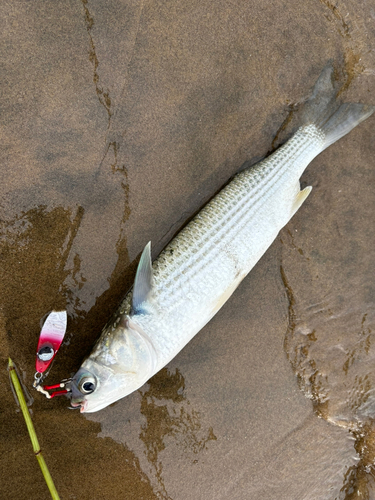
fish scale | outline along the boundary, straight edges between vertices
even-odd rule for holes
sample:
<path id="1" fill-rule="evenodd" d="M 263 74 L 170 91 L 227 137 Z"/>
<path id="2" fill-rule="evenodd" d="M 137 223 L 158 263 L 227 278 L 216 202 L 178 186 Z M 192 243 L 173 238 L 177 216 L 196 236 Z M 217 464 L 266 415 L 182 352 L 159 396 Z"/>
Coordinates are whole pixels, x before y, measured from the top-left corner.
<path id="1" fill-rule="evenodd" d="M 143 385 L 147 380 L 164 366 L 195 336 L 223 305 L 272 243 L 280 230 L 300 207 L 311 191 L 310 187 L 300 190 L 299 179 L 308 164 L 322 151 L 372 114 L 375 108 L 366 105 L 349 103 L 340 105 L 336 101 L 336 92 L 332 84 L 333 67 L 327 65 L 318 80 L 311 97 L 305 103 L 301 111 L 304 117 L 303 124 L 292 138 L 265 160 L 240 173 L 201 210 L 198 214 L 171 242 L 151 265 L 151 244 L 146 245 L 138 266 L 133 290 L 126 295 L 113 321 L 106 326 L 91 353 L 84 361 L 72 380 L 72 406 L 81 406 L 81 412 L 94 412 L 129 394 Z"/>
<path id="2" fill-rule="evenodd" d="M 299 165 L 299 170 L 303 171 L 312 158 L 321 151 L 323 140 L 318 130 L 313 125 L 303 129 L 298 133 L 282 148 L 258 166 L 251 167 L 240 174 L 214 198 L 207 205 L 172 241 L 154 262 L 154 278 L 160 300 L 167 299 L 169 294 L 177 295 L 173 287 L 176 277 L 182 284 L 198 275 L 205 266 L 205 256 L 214 259 L 230 242 L 234 242 L 237 234 L 241 233 L 247 225 L 251 224 L 259 210 L 267 204 L 275 189 L 281 189 L 288 190 L 288 183 L 283 181 L 286 175 L 294 187 L 299 178 L 300 174 L 294 167 L 296 161 Z M 288 200 L 292 204 L 294 199 Z M 252 260 L 250 254 L 247 259 Z M 240 248 L 237 253 L 242 253 Z M 271 207 L 267 206 L 268 212 Z"/>
<path id="3" fill-rule="evenodd" d="M 206 324 L 225 302 L 274 240 L 279 231 L 292 216 L 296 195 L 300 192 L 299 177 L 310 161 L 323 149 L 324 136 L 314 124 L 300 128 L 292 139 L 263 162 L 240 173 L 219 193 L 205 207 L 171 242 L 154 262 L 153 267 L 155 309 L 147 314 L 138 314 L 134 319 L 143 330 L 150 332 L 153 344 L 158 354 L 158 368 L 162 367 Z"/>

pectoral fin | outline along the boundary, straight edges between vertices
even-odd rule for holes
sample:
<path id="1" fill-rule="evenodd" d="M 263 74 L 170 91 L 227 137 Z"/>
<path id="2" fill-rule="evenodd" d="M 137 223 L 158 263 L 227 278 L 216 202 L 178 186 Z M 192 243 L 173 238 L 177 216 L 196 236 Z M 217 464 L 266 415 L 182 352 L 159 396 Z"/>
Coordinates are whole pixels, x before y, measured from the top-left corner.
<path id="1" fill-rule="evenodd" d="M 134 312 L 144 312 L 145 307 L 150 298 L 152 289 L 153 277 L 153 273 L 151 257 L 151 241 L 145 247 L 142 253 L 137 270 L 133 289 L 132 308 Z"/>
<path id="2" fill-rule="evenodd" d="M 310 193 L 312 189 L 312 186 L 309 186 L 303 189 L 304 190 L 299 191 L 293 203 L 292 208 L 292 216 L 294 215 L 301 206 L 306 199 Z"/>

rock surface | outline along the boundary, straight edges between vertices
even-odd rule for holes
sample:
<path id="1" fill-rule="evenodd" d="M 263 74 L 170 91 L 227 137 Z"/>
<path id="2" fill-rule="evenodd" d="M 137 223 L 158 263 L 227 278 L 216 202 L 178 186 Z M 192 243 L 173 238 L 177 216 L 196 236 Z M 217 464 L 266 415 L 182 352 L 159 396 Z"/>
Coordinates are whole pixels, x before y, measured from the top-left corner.
<path id="1" fill-rule="evenodd" d="M 11 392 L 6 371 L 7 357 L 11 354 L 28 389 L 34 377 L 34 356 L 42 319 L 51 309 L 66 308 L 69 315 L 68 341 L 60 350 L 47 381 L 54 383 L 75 372 L 134 278 L 136 263 L 144 245 L 151 239 L 156 256 L 176 232 L 240 169 L 264 157 L 285 139 L 293 105 L 306 98 L 327 60 L 333 60 L 344 100 L 375 104 L 375 0 L 251 1 L 125 1 L 104 0 L 11 2 L 4 0 L 0 7 L 1 72 L 1 195 L 0 344 L 2 403 L 0 412 L 2 491 L 4 498 L 41 500 L 50 498 Z M 374 408 L 375 245 L 373 218 L 375 211 L 374 116 L 319 156 L 301 177 L 302 185 L 313 185 L 312 194 L 252 272 L 218 314 L 169 365 L 140 390 L 99 413 L 85 416 L 67 410 L 67 399 L 47 400 L 33 391 L 32 415 L 44 454 L 62 499 L 174 499 L 349 500 L 374 496 Z"/>

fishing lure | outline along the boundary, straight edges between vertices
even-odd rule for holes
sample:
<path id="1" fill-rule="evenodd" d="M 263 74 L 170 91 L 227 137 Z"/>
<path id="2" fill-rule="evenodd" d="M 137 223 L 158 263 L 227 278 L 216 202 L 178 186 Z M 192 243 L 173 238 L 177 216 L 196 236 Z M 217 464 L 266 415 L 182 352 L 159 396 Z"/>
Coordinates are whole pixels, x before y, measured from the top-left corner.
<path id="1" fill-rule="evenodd" d="M 55 396 L 68 393 L 68 389 L 65 386 L 67 381 L 63 381 L 59 384 L 48 386 L 42 386 L 41 383 L 45 375 L 47 370 L 57 353 L 63 341 L 67 326 L 67 315 L 66 311 L 52 311 L 47 317 L 43 325 L 39 338 L 36 356 L 36 372 L 34 376 L 34 380 L 33 387 L 38 391 L 44 394 L 49 399 Z M 62 389 L 51 393 L 47 392 L 54 389 Z"/>

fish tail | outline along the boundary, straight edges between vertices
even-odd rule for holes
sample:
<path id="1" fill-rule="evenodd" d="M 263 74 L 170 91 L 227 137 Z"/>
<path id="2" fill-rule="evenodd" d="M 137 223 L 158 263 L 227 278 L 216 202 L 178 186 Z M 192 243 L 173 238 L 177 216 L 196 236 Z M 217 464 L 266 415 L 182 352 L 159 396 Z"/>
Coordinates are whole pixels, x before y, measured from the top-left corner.
<path id="1" fill-rule="evenodd" d="M 324 149 L 331 145 L 349 132 L 360 123 L 368 118 L 374 112 L 375 108 L 372 106 L 356 103 L 346 103 L 341 105 L 335 113 L 323 124 L 321 128 L 325 135 Z"/>
<path id="2" fill-rule="evenodd" d="M 357 103 L 347 103 L 341 104 L 336 97 L 338 93 L 333 84 L 333 69 L 332 64 L 328 64 L 323 70 L 315 85 L 311 96 L 306 102 L 303 108 L 303 120 L 305 124 L 315 124 L 324 134 L 324 141 L 323 150 L 351 131 L 355 127 L 370 116 L 374 112 L 375 107 Z"/>

